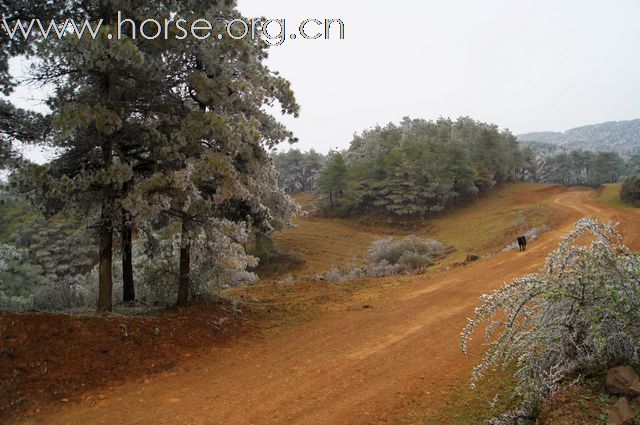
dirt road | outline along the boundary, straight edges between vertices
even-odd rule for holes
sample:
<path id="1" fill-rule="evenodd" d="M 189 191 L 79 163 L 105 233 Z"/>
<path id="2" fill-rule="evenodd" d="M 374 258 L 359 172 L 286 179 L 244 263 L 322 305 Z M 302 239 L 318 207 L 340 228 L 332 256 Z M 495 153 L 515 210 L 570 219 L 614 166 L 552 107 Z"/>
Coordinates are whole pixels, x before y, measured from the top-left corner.
<path id="1" fill-rule="evenodd" d="M 555 195 L 552 205 L 564 213 L 563 225 L 537 240 L 526 253 L 513 252 L 477 262 L 468 266 L 423 276 L 404 278 L 408 282 L 369 308 L 332 312 L 267 340 L 252 340 L 230 348 L 213 350 L 208 358 L 194 362 L 188 370 L 166 374 L 142 383 L 132 383 L 104 392 L 102 401 L 67 405 L 61 410 L 34 423 L 61 424 L 262 424 L 266 423 L 363 424 L 392 422 L 416 398 L 437 407 L 449 394 L 453 385 L 468 375 L 479 354 L 464 357 L 459 348 L 459 333 L 482 294 L 517 276 L 532 272 L 542 265 L 547 254 L 556 247 L 559 239 L 579 217 L 586 216 L 623 222 L 621 229 L 630 245 L 637 248 L 640 241 L 640 229 L 634 226 L 640 216 L 636 211 L 616 209 L 594 202 L 592 191 L 569 191 Z"/>

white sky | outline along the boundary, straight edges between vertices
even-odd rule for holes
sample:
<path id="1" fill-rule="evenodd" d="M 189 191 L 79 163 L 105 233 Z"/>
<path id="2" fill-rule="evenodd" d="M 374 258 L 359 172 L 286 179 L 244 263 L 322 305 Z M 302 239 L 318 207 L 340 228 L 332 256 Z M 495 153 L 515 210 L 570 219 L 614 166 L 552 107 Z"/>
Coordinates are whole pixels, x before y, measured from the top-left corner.
<path id="1" fill-rule="evenodd" d="M 367 1 L 327 0 L 316 2 L 297 0 L 238 0 L 240 11 L 248 17 L 288 18 L 288 32 L 297 31 L 296 25 L 305 18 L 341 18 L 346 26 L 346 40 L 289 40 L 281 46 L 272 48 L 269 66 L 290 80 L 301 108 L 301 117 L 282 119 L 300 140 L 297 147 L 325 152 L 331 148 L 346 148 L 354 133 L 378 124 L 396 122 L 405 116 L 433 119 L 466 115 L 476 119 L 495 123 L 516 133 L 551 130 L 561 131 L 584 124 L 640 118 L 640 0 L 426 0 Z M 12 96 L 15 103 L 33 106 L 39 92 L 26 88 Z"/>
<path id="2" fill-rule="evenodd" d="M 456 117 L 464 115 L 511 129 L 515 133 L 550 130 L 561 131 L 585 124 L 640 118 L 640 0 L 422 0 L 370 1 L 326 0 L 315 2 L 296 0 L 239 0 L 239 10 L 246 16 L 264 15 L 273 18 L 342 18 L 346 25 L 346 41 L 319 41 L 293 40 L 273 49 L 268 63 L 291 81 L 301 108 L 301 118 L 284 120 L 300 139 L 298 146 L 303 149 L 314 148 L 323 152 L 332 147 L 347 147 L 354 132 L 409 116 L 436 119 L 440 116 Z"/>

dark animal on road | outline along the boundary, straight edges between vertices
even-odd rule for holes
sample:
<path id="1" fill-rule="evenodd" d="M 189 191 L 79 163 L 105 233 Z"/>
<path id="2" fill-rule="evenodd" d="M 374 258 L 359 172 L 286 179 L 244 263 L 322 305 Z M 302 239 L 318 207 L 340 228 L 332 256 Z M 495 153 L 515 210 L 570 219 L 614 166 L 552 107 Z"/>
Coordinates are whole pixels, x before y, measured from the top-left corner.
<path id="1" fill-rule="evenodd" d="M 525 236 L 519 236 L 517 239 L 520 251 L 526 251 L 527 241 Z"/>

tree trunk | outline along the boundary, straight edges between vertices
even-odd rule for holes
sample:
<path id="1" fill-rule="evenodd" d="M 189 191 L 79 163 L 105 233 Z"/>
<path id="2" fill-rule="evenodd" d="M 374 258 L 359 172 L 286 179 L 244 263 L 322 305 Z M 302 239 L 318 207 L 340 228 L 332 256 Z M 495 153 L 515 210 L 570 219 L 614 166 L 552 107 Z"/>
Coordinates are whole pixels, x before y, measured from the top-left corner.
<path id="1" fill-rule="evenodd" d="M 105 199 L 102 204 L 100 231 L 99 232 L 100 238 L 99 261 L 99 290 L 97 308 L 98 312 L 108 312 L 112 310 L 112 245 L 113 231 L 110 199 Z"/>
<path id="2" fill-rule="evenodd" d="M 333 195 L 332 191 L 329 191 L 330 201 L 330 208 L 333 209 Z"/>
<path id="3" fill-rule="evenodd" d="M 133 276 L 132 247 L 132 230 L 130 216 L 124 208 L 122 210 L 122 231 L 121 235 L 122 239 L 122 259 L 123 281 L 123 302 L 130 302 L 135 300 L 135 290 Z"/>
<path id="4" fill-rule="evenodd" d="M 182 235 L 179 264 L 179 275 L 177 303 L 178 306 L 184 306 L 188 303 L 190 282 L 190 252 L 191 244 L 188 232 L 188 219 L 183 218 L 182 223 Z"/>
<path id="5" fill-rule="evenodd" d="M 112 296 L 113 286 L 112 273 L 113 251 L 113 220 L 114 204 L 113 187 L 111 181 L 102 187 L 102 192 L 101 217 L 99 235 L 99 268 L 98 297 L 97 308 L 98 312 L 107 312 L 112 311 Z M 102 134 L 102 164 L 103 169 L 108 170 L 112 164 L 113 158 L 113 144 L 112 135 L 108 134 Z M 111 79 L 108 73 L 102 74 L 102 89 L 103 101 L 108 101 L 111 93 Z"/>

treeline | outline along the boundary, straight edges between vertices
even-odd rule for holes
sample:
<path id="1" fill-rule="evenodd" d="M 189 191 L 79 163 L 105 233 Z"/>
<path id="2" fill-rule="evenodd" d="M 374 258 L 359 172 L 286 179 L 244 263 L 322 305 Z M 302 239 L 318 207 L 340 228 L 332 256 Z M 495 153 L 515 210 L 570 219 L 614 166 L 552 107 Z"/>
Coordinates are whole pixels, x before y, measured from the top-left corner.
<path id="1" fill-rule="evenodd" d="M 327 157 L 313 150 L 306 152 L 302 152 L 298 149 L 292 149 L 285 152 L 277 152 L 272 155 L 273 161 L 278 173 L 278 184 L 286 193 L 290 194 L 313 191 L 320 171 L 324 165 Z"/>
<path id="2" fill-rule="evenodd" d="M 602 184 L 617 182 L 640 166 L 640 156 L 625 158 L 614 152 L 594 152 L 578 150 L 567 152 L 561 152 L 556 154 L 543 156 L 538 161 L 536 181 L 569 185 L 587 185 L 598 186 Z"/>
<path id="3" fill-rule="evenodd" d="M 102 36 L 95 39 L 71 37 L 6 41 L 0 50 L 0 91 L 9 94 L 14 86 L 6 64 L 12 55 L 32 54 L 37 65 L 29 79 L 52 88 L 46 102 L 52 113 L 46 116 L 25 112 L 6 102 L 0 103 L 3 114 L 0 124 L 0 167 L 12 173 L 0 196 L 14 209 L 26 202 L 39 213 L 32 226 L 14 221 L 15 230 L 0 245 L 1 281 L 19 287 L 0 287 L 0 300 L 11 304 L 14 296 L 24 300 L 21 289 L 33 285 L 61 288 L 67 307 L 77 303 L 77 294 L 94 292 L 98 311 L 111 311 L 114 300 L 132 301 L 141 297 L 140 285 L 159 290 L 182 306 L 196 294 L 212 293 L 221 286 L 248 279 L 246 269 L 257 262 L 243 251 L 250 234 L 265 235 L 287 223 L 297 207 L 277 185 L 277 175 L 267 151 L 283 141 L 293 141 L 292 134 L 263 108 L 278 103 L 283 114 L 297 115 L 298 107 L 288 82 L 263 64 L 269 46 L 261 39 L 225 38 L 214 43 L 198 39 L 109 39 L 106 34 L 119 12 L 133 19 L 139 28 L 144 20 L 177 14 L 188 19 L 206 19 L 220 27 L 212 29 L 220 34 L 230 20 L 242 18 L 232 2 L 84 1 L 33 2 L 17 0 L 5 16 L 73 17 L 106 22 Z M 21 157 L 15 145 L 37 141 L 59 153 L 51 163 L 38 168 Z M 76 255 L 96 268 L 81 264 L 63 264 Z"/>
<path id="4" fill-rule="evenodd" d="M 620 181 L 640 166 L 640 156 L 624 157 L 614 152 L 567 151 L 555 145 L 539 143 L 519 143 L 509 131 L 501 131 L 494 125 L 478 122 L 466 117 L 457 120 L 441 119 L 436 122 L 406 118 L 399 124 L 392 124 L 367 130 L 356 136 L 347 150 L 330 152 L 326 157 L 318 153 L 293 150 L 272 155 L 279 174 L 279 185 L 289 193 L 315 190 L 319 194 L 320 208 L 335 213 L 347 214 L 368 211 L 383 211 L 397 215 L 421 215 L 433 211 L 439 211 L 456 202 L 492 188 L 496 183 L 516 180 L 573 185 L 598 185 Z"/>
<path id="5" fill-rule="evenodd" d="M 355 137 L 347 151 L 331 153 L 317 179 L 317 191 L 323 206 L 344 214 L 378 211 L 400 216 L 425 214 L 443 209 L 461 200 L 475 196 L 479 193 L 493 188 L 497 183 L 525 179 L 535 171 L 535 165 L 532 151 L 521 149 L 516 139 L 510 132 L 499 130 L 497 126 L 476 121 L 466 117 L 455 120 L 441 119 L 437 122 L 405 118 L 400 124 L 392 124 L 367 130 Z"/>

